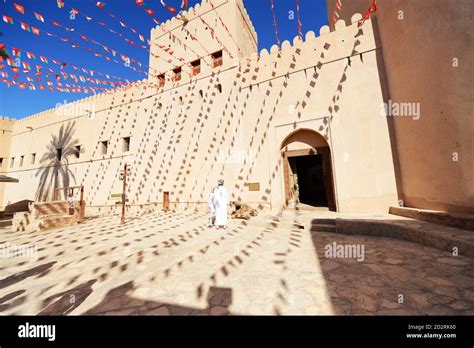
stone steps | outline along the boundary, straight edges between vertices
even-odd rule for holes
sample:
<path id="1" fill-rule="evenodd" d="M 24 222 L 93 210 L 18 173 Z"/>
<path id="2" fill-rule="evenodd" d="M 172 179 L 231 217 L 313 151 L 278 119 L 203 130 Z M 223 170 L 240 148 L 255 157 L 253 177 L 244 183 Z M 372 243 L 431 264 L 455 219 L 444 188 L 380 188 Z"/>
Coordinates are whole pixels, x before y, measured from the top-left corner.
<path id="1" fill-rule="evenodd" d="M 81 221 L 81 217 L 83 214 L 83 207 L 77 202 L 75 202 L 73 211 L 70 210 L 70 206 L 68 201 L 56 201 L 52 202 L 45 202 L 35 203 L 30 207 L 31 211 L 27 212 L 15 213 L 12 223 L 12 231 L 25 231 L 32 232 L 40 230 L 46 230 L 74 225 Z"/>
<path id="2" fill-rule="evenodd" d="M 474 234 L 470 230 L 441 225 L 409 218 L 399 218 L 391 214 L 373 216 L 355 215 L 345 215 L 342 213 L 335 213 L 330 216 L 322 214 L 320 218 L 315 214 L 309 214 L 301 217 L 302 221 L 306 221 L 307 230 L 311 233 L 325 232 L 347 234 L 376 236 L 400 239 L 431 247 L 452 253 L 457 251 L 459 255 L 474 257 Z M 282 221 L 292 217 L 287 215 L 286 217 L 280 217 Z"/>
<path id="3" fill-rule="evenodd" d="M 68 215 L 69 213 L 69 202 L 59 201 L 58 202 L 54 202 L 36 203 L 34 205 L 33 213 L 35 217 L 49 216 L 56 215 Z"/>
<path id="4" fill-rule="evenodd" d="M 474 235 L 471 231 L 459 229 L 411 219 L 399 220 L 375 220 L 353 219 L 338 219 L 336 221 L 336 233 L 389 237 L 413 242 L 453 253 L 455 247 L 459 255 L 474 257 Z"/>
<path id="5" fill-rule="evenodd" d="M 65 215 L 61 216 L 57 215 L 58 216 L 48 217 L 42 218 L 39 222 L 39 229 L 42 230 L 47 230 L 49 229 L 62 227 L 69 226 L 76 224 L 77 224 L 78 220 L 76 216 L 72 215 Z"/>
<path id="6" fill-rule="evenodd" d="M 336 226 L 333 224 L 311 224 L 310 232 L 336 232 Z"/>
<path id="7" fill-rule="evenodd" d="M 325 218 L 318 218 L 311 221 L 310 231 L 313 232 L 336 232 L 336 230 L 335 219 Z"/>
<path id="8" fill-rule="evenodd" d="M 443 225 L 450 226 L 466 230 L 474 231 L 474 216 L 466 214 L 458 214 L 436 211 L 404 207 L 390 207 L 389 212 L 391 214 L 415 219 Z"/>
<path id="9" fill-rule="evenodd" d="M 13 219 L 9 219 L 5 218 L 0 220 L 0 228 L 2 227 L 11 226 L 12 224 Z"/>

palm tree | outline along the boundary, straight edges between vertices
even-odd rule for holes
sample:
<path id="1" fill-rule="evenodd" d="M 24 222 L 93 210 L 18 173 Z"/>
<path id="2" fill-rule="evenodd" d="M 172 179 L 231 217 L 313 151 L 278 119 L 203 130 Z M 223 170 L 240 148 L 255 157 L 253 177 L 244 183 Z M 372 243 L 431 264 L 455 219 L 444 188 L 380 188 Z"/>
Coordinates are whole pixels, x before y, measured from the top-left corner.
<path id="1" fill-rule="evenodd" d="M 51 140 L 47 147 L 47 150 L 41 159 L 42 168 L 37 171 L 36 176 L 40 176 L 39 184 L 37 189 L 36 196 L 36 201 L 48 201 L 52 196 L 52 194 L 57 187 L 69 187 L 71 180 L 75 181 L 74 175 L 69 168 L 69 157 L 76 154 L 76 146 L 78 143 L 78 139 L 73 139 L 75 122 L 61 126 L 58 136 L 53 135 Z"/>
<path id="2" fill-rule="evenodd" d="M 10 58 L 8 54 L 3 47 L 2 49 L 1 47 L 0 52 L 0 57 L 4 58 L 4 59 L 6 58 Z M 4 33 L 0 32 L 0 37 L 4 35 L 2 34 Z"/>

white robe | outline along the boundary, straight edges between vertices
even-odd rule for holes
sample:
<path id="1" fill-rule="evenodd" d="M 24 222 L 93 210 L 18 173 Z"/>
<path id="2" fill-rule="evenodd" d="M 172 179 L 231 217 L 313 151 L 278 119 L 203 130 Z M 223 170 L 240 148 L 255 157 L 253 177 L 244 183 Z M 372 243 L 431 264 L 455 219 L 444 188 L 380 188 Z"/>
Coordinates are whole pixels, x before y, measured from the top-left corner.
<path id="1" fill-rule="evenodd" d="M 214 199 L 214 194 L 215 193 L 211 192 L 208 197 L 208 206 L 210 213 L 214 213 L 215 212 Z"/>
<path id="2" fill-rule="evenodd" d="M 227 214 L 227 210 L 229 202 L 229 196 L 227 190 L 222 186 L 218 186 L 214 193 L 214 203 L 216 214 L 216 218 L 215 225 L 220 226 L 227 226 L 227 222 L 228 218 Z"/>

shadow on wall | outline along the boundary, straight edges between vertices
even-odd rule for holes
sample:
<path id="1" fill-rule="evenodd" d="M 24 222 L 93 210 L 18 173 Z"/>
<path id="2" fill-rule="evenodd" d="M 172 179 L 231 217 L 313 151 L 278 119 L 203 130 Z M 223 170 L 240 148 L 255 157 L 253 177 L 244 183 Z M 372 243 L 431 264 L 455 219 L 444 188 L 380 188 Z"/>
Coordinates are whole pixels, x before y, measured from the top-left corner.
<path id="1" fill-rule="evenodd" d="M 57 136 L 53 135 L 50 142 L 47 147 L 47 151 L 43 155 L 40 162 L 42 167 L 36 172 L 36 177 L 40 176 L 39 183 L 36 194 L 36 201 L 47 201 L 52 199 L 54 189 L 61 187 L 66 187 L 70 186 L 71 179 L 75 181 L 74 175 L 69 168 L 69 157 L 76 155 L 76 147 L 78 144 L 78 139 L 73 139 L 74 133 L 75 122 L 70 122 L 66 125 L 62 125 Z"/>

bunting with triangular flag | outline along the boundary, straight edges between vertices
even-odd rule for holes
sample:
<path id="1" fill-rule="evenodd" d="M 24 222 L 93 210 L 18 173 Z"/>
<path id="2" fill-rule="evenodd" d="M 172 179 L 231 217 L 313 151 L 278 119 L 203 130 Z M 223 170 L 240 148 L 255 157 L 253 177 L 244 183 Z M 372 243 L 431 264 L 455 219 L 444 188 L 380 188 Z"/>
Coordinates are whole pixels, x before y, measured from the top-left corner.
<path id="1" fill-rule="evenodd" d="M 8 24 L 14 24 L 13 18 L 9 17 L 5 15 L 2 15 L 3 21 Z"/>
<path id="2" fill-rule="evenodd" d="M 43 22 L 44 24 L 44 17 L 40 14 L 38 12 L 34 12 L 35 18 L 39 21 Z"/>
<path id="3" fill-rule="evenodd" d="M 24 14 L 24 6 L 21 5 L 17 3 L 13 3 L 14 9 L 18 12 L 22 14 Z"/>

